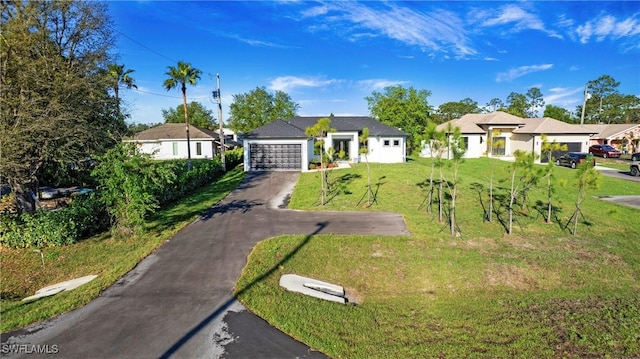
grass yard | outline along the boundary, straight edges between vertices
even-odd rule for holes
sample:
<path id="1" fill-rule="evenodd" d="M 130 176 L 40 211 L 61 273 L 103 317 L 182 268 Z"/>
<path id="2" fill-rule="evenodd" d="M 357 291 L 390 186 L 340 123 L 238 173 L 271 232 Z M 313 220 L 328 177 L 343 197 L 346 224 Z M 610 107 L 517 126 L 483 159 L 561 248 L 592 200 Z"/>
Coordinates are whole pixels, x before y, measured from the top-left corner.
<path id="1" fill-rule="evenodd" d="M 161 245 L 178 231 L 196 218 L 205 210 L 222 199 L 242 181 L 244 174 L 241 168 L 236 168 L 214 183 L 199 190 L 195 193 L 170 207 L 160 211 L 148 222 L 147 233 L 143 236 L 119 240 L 114 239 L 107 233 L 67 246 L 46 248 L 40 253 L 27 249 L 17 250 L 0 248 L 0 332 L 5 332 L 73 310 L 87 303 L 133 268 L 144 258 Z M 90 274 L 99 275 L 95 280 L 72 291 L 30 302 L 22 302 L 20 299 L 33 294 L 36 290 L 45 286 Z"/>
<path id="2" fill-rule="evenodd" d="M 371 164 L 371 174 L 376 203 L 370 208 L 366 208 L 366 164 L 329 173 L 334 189 L 326 206 L 319 208 L 319 173 L 303 173 L 291 198 L 290 208 L 319 210 L 393 211 L 403 215 L 412 234 L 408 237 L 349 236 L 328 235 L 278 237 L 261 242 L 253 251 L 236 289 L 242 302 L 253 311 L 288 334 L 335 358 L 415 358 L 444 357 L 519 358 L 600 357 L 627 358 L 640 356 L 640 210 L 599 200 L 593 196 L 614 195 L 640 195 L 640 183 L 602 177 L 600 188 L 590 192 L 582 207 L 582 215 L 575 237 L 565 227 L 575 208 L 574 169 L 555 167 L 554 223 L 544 223 L 545 209 L 535 205 L 547 197 L 544 185 L 528 194 L 529 209 L 519 209 L 512 235 L 505 235 L 505 206 L 497 203 L 493 222 L 487 222 L 483 208 L 488 208 L 487 188 L 492 167 L 499 187 L 496 191 L 498 197 L 505 194 L 509 163 L 485 158 L 465 161 L 461 166 L 457 213 L 460 237 L 450 236 L 447 223 L 438 223 L 437 202 L 432 213 L 427 213 L 424 201 L 427 191 L 419 185 L 429 178 L 430 160 L 419 158 L 403 164 Z M 278 286 L 279 276 L 286 273 L 294 273 L 342 285 L 357 301 L 358 305 L 342 305 L 288 292 Z M 445 177 L 450 178 L 450 170 L 445 168 Z M 272 275 L 261 277 L 274 268 Z"/>

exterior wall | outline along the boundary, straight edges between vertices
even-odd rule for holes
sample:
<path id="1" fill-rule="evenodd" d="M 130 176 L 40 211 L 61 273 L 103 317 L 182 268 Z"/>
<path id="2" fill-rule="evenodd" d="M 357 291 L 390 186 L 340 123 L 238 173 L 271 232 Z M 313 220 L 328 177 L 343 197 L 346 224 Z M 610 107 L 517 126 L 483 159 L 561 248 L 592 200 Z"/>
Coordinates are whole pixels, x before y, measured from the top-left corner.
<path id="1" fill-rule="evenodd" d="M 138 149 L 143 153 L 150 154 L 152 155 L 154 159 L 162 160 L 175 159 L 188 159 L 187 146 L 186 138 L 185 140 L 158 141 L 148 142 L 137 142 Z M 190 139 L 191 157 L 193 159 L 209 159 L 213 158 L 214 149 L 213 140 Z M 200 143 L 201 149 L 201 154 L 197 155 L 197 143 Z M 174 155 L 174 143 L 177 143 L 177 153 Z"/>
<path id="2" fill-rule="evenodd" d="M 462 136 L 467 138 L 467 149 L 465 153 L 464 158 L 478 158 L 486 154 L 486 135 L 472 134 L 467 135 L 463 134 Z"/>
<path id="3" fill-rule="evenodd" d="M 512 134 L 510 141 L 510 152 L 505 152 L 507 156 L 514 156 L 514 154 L 517 150 L 529 152 L 536 152 L 536 148 L 534 148 L 535 144 L 534 138 L 529 134 Z M 539 155 L 540 150 L 540 146 L 537 146 L 537 151 Z"/>
<path id="4" fill-rule="evenodd" d="M 369 162 L 388 163 L 401 163 L 406 161 L 406 142 L 404 137 L 375 137 L 371 136 L 368 140 L 369 149 L 368 160 Z M 394 145 L 394 141 L 398 141 L 398 146 Z M 388 141 L 388 145 L 385 145 L 385 141 Z"/>
<path id="5" fill-rule="evenodd" d="M 307 171 L 309 162 L 313 155 L 313 141 L 305 139 L 270 139 L 250 140 L 246 139 L 243 141 L 244 159 L 244 170 L 249 172 L 250 164 L 250 144 L 300 144 L 302 149 L 301 167 L 300 170 L 303 171 Z"/>

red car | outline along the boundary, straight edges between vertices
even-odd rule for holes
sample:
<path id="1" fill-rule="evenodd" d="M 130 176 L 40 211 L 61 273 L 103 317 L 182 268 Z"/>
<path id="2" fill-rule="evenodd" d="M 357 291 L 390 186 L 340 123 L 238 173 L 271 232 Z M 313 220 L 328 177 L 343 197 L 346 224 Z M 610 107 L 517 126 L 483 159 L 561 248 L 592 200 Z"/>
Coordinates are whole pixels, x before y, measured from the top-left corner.
<path id="1" fill-rule="evenodd" d="M 616 149 L 610 145 L 604 144 L 606 145 L 594 145 L 589 148 L 589 153 L 591 153 L 595 156 L 599 156 L 605 158 L 618 158 L 621 156 L 621 152 Z"/>

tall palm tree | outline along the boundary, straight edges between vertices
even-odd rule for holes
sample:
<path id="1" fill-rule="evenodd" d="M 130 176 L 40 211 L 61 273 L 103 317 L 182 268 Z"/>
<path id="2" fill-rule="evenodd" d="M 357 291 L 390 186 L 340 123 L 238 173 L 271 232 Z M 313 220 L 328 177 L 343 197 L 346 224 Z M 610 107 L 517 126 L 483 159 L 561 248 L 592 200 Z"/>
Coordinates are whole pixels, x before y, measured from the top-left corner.
<path id="1" fill-rule="evenodd" d="M 186 93 L 186 87 L 187 83 L 195 86 L 200 77 L 202 71 L 194 67 L 189 63 L 179 61 L 177 67 L 169 66 L 166 74 L 169 78 L 164 81 L 163 85 L 167 91 L 175 88 L 180 84 L 183 97 L 184 114 L 186 127 L 187 145 L 188 163 L 187 161 L 188 170 L 192 169 L 191 161 L 189 127 L 187 106 Z"/>
<path id="2" fill-rule="evenodd" d="M 109 64 L 107 70 L 109 85 L 113 89 L 115 94 L 117 115 L 119 119 L 121 117 L 121 113 L 119 95 L 119 89 L 120 85 L 124 85 L 128 89 L 134 88 L 136 89 L 138 88 L 133 77 L 130 75 L 135 71 L 131 69 L 125 69 L 124 64 L 120 65 L 116 64 Z"/>

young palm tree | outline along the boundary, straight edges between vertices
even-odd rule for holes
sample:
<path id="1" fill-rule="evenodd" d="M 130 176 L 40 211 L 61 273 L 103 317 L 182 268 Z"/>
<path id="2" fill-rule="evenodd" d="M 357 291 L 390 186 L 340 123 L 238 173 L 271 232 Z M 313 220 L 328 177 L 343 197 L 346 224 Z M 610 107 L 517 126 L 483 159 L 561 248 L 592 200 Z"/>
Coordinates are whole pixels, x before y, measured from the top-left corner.
<path id="1" fill-rule="evenodd" d="M 121 113 L 119 95 L 119 89 L 120 85 L 124 85 L 128 89 L 134 88 L 137 89 L 134 78 L 130 75 L 135 71 L 131 69 L 125 69 L 124 64 L 120 65 L 116 64 L 109 64 L 107 70 L 107 74 L 110 87 L 114 90 L 116 102 L 116 109 L 118 118 L 121 118 Z"/>
<path id="2" fill-rule="evenodd" d="M 189 127 L 187 106 L 186 93 L 186 87 L 187 83 L 195 86 L 200 77 L 202 71 L 194 67 L 189 63 L 179 61 L 177 67 L 169 66 L 166 74 L 169 78 L 164 81 L 163 85 L 167 91 L 171 90 L 180 85 L 183 97 L 183 102 L 186 130 L 188 163 L 187 161 L 188 170 L 191 170 L 191 155 L 190 146 Z"/>

